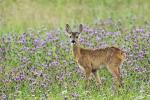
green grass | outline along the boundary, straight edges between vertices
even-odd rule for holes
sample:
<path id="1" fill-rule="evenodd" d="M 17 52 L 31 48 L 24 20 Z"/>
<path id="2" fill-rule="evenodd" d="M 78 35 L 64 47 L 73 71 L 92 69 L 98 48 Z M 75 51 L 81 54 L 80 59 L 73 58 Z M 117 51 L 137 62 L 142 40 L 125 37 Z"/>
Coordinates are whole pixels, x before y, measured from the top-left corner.
<path id="1" fill-rule="evenodd" d="M 63 100 L 66 98 L 69 100 L 73 98 L 81 100 L 83 99 L 88 100 L 150 100 L 150 70 L 149 66 L 150 50 L 149 40 L 150 24 L 150 14 L 149 12 L 150 0 L 0 0 L 0 96 L 7 96 L 9 100 L 16 99 L 27 99 L 31 100 L 35 99 L 39 100 L 42 98 L 53 100 Z M 101 43 L 105 43 L 110 46 L 116 46 L 126 50 L 128 58 L 124 64 L 122 70 L 128 72 L 123 76 L 124 87 L 117 90 L 113 90 L 113 80 L 111 75 L 105 68 L 99 71 L 100 76 L 104 79 L 104 84 L 97 88 L 94 79 L 90 81 L 90 85 L 87 90 L 85 87 L 84 74 L 80 72 L 73 58 L 70 45 L 69 38 L 64 32 L 66 23 L 67 23 L 74 27 L 81 23 L 93 30 L 106 30 L 106 34 L 101 32 L 95 35 L 91 32 L 86 31 L 81 34 L 81 38 L 85 39 L 85 43 L 81 43 L 83 47 L 90 48 L 101 46 Z M 25 73 L 25 79 L 18 81 L 14 79 L 22 73 Z M 107 34 L 107 32 L 121 32 L 121 34 L 116 36 Z M 149 52 L 142 58 L 138 57 L 138 53 L 141 52 Z M 26 44 L 21 43 L 24 31 L 26 36 L 25 35 Z M 47 32 L 52 35 L 54 40 L 48 39 Z M 139 29 L 144 29 L 144 32 L 134 31 Z M 55 65 L 49 66 L 55 61 L 59 63 Z M 36 41 L 39 46 L 36 49 L 35 45 Z M 45 76 L 39 76 L 40 71 Z M 46 43 L 42 47 L 40 43 Z M 96 38 L 100 38 L 100 40 L 96 40 Z M 138 44 L 138 48 L 134 47 Z M 46 83 L 46 87 L 42 86 Z M 51 55 L 47 54 L 51 52 Z M 88 44 L 89 41 L 90 47 Z"/>

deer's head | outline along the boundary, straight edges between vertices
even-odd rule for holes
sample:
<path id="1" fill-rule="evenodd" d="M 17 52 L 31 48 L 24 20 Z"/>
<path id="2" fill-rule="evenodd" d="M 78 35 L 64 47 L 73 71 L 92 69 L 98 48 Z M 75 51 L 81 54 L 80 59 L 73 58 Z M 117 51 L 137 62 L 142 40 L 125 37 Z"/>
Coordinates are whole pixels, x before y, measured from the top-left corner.
<path id="1" fill-rule="evenodd" d="M 66 26 L 66 32 L 69 34 L 71 42 L 72 43 L 74 44 L 78 42 L 78 40 L 79 36 L 83 29 L 83 27 L 81 23 L 79 26 L 79 31 L 75 32 L 72 32 L 72 31 L 69 25 L 67 23 Z"/>

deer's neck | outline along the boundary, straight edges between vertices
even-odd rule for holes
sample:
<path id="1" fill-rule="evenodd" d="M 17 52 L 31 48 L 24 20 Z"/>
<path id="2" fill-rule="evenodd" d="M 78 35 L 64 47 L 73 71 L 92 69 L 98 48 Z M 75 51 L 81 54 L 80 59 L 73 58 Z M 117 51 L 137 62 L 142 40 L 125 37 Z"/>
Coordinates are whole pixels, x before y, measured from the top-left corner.
<path id="1" fill-rule="evenodd" d="M 77 60 L 78 60 L 81 54 L 80 53 L 80 49 L 81 49 L 79 44 L 78 43 L 74 43 L 76 44 L 73 44 L 73 53 L 76 61 Z"/>

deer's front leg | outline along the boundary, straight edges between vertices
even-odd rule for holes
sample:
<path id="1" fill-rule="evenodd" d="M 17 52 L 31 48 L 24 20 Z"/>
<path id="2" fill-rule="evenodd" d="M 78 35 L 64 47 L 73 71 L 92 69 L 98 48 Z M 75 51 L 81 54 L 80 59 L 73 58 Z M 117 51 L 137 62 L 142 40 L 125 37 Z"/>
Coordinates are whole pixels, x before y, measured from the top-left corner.
<path id="1" fill-rule="evenodd" d="M 98 73 L 97 70 L 92 70 L 92 72 L 96 79 L 97 83 L 97 85 L 101 85 L 102 83 Z"/>
<path id="2" fill-rule="evenodd" d="M 91 73 L 91 69 L 90 68 L 86 68 L 85 70 L 86 78 L 86 84 L 85 82 L 86 86 L 85 88 L 87 88 L 89 85 L 89 78 Z"/>

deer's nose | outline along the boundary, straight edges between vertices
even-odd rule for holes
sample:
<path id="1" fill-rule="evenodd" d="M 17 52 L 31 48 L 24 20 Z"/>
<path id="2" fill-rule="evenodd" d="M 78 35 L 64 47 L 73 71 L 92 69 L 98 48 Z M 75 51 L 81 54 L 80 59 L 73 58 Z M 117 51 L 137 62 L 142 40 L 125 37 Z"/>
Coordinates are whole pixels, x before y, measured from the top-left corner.
<path id="1" fill-rule="evenodd" d="M 73 43 L 75 43 L 75 40 L 70 41 Z"/>

